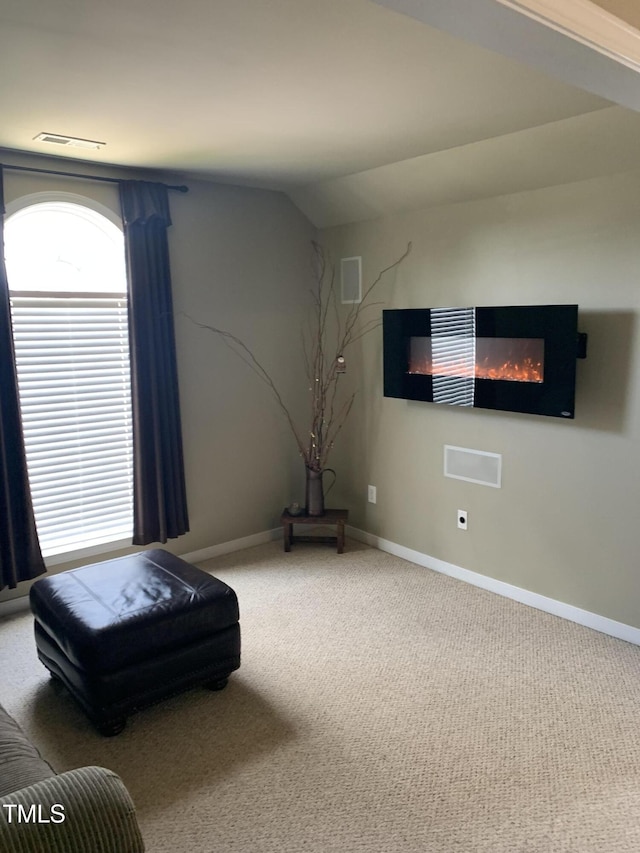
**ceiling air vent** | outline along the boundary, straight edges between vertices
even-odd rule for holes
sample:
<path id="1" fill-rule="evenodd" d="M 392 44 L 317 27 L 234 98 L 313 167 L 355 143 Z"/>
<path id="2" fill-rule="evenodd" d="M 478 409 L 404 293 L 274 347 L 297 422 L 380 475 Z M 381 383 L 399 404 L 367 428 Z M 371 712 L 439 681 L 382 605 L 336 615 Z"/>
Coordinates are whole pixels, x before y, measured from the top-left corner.
<path id="1" fill-rule="evenodd" d="M 63 146 L 90 149 L 98 149 L 107 144 L 104 142 L 72 137 L 64 135 L 43 132 L 33 138 L 36 140 Z"/>

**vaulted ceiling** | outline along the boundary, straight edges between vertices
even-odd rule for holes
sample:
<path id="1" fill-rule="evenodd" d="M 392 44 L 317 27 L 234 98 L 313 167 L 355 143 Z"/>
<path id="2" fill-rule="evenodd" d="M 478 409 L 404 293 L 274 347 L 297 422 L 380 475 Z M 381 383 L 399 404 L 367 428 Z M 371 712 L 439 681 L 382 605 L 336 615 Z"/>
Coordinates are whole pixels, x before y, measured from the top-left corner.
<path id="1" fill-rule="evenodd" d="M 110 0 L 3 0 L 0 10 L 0 147 L 105 163 L 162 169 L 215 180 L 284 190 L 320 225 L 375 215 L 391 207 L 451 199 L 460 193 L 460 169 L 498 171 L 510 152 L 521 151 L 520 182 L 526 185 L 557 179 L 553 173 L 573 163 L 576 176 L 640 165 L 632 143 L 640 127 L 632 97 L 640 95 L 639 72 L 530 19 L 522 30 L 524 18 L 510 0 L 240 0 Z M 105 142 L 99 150 L 59 148 L 33 138 L 43 131 Z M 588 151 L 576 173 L 574 147 L 582 139 Z M 463 194 L 488 193 L 479 174 Z M 507 18 L 490 18 L 493 13 L 517 15 L 518 33 Z M 540 161 L 541 177 L 534 174 L 531 156 Z M 449 170 L 459 178 L 444 186 Z M 416 175 L 421 174 L 422 190 L 416 194 Z M 555 40 L 550 53 L 545 33 Z"/>

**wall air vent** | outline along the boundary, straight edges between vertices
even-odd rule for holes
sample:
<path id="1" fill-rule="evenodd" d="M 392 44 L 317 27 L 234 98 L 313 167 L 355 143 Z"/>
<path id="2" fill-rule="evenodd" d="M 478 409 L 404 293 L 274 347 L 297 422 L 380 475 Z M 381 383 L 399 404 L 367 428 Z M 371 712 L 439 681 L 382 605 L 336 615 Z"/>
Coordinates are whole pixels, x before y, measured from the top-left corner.
<path id="1" fill-rule="evenodd" d="M 449 477 L 501 489 L 501 474 L 502 458 L 500 454 L 448 445 L 444 445 L 444 476 Z"/>
<path id="2" fill-rule="evenodd" d="M 341 300 L 342 304 L 356 304 L 362 302 L 361 264 L 362 258 L 358 256 L 341 259 Z"/>
<path id="3" fill-rule="evenodd" d="M 104 142 L 72 137 L 64 135 L 43 132 L 37 135 L 34 139 L 40 141 L 63 146 L 90 149 L 98 149 L 107 144 Z"/>

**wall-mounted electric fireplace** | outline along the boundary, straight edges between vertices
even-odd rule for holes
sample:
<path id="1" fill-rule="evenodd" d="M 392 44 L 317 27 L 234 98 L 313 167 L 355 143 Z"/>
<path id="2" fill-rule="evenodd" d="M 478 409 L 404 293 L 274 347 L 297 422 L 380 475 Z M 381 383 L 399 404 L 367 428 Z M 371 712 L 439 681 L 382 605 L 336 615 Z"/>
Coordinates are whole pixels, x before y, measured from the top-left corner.
<path id="1" fill-rule="evenodd" d="M 570 418 L 574 417 L 576 358 L 586 355 L 586 336 L 577 333 L 578 305 L 547 305 L 543 306 L 525 306 L 383 310 L 384 370 L 384 396 L 462 406 L 469 406 Z"/>

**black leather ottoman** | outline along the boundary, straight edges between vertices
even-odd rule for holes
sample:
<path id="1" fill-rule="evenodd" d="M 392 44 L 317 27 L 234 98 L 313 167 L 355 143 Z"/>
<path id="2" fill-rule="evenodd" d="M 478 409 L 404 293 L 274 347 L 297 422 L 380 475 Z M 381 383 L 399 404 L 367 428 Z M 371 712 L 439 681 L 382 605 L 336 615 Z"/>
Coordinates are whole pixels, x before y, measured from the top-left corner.
<path id="1" fill-rule="evenodd" d="M 226 685 L 229 674 L 240 666 L 240 636 L 238 603 L 235 592 L 225 583 L 165 551 L 158 549 L 90 565 L 35 581 L 30 592 L 30 605 L 35 618 L 35 634 L 38 656 L 54 677 L 60 678 L 103 735 L 115 735 L 123 729 L 129 713 L 174 694 L 199 685 L 220 689 Z"/>

